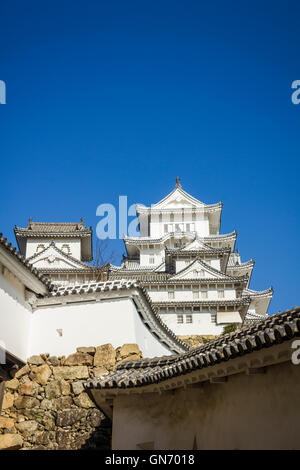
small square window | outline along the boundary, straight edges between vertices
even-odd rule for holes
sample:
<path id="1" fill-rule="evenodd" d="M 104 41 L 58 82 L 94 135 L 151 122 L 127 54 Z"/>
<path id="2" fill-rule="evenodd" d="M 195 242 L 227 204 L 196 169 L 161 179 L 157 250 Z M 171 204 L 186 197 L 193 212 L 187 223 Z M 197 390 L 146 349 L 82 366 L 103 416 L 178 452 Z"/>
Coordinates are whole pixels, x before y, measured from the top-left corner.
<path id="1" fill-rule="evenodd" d="M 211 323 L 217 324 L 216 323 L 217 315 L 215 314 L 211 314 Z"/>
<path id="2" fill-rule="evenodd" d="M 150 255 L 149 258 L 149 264 L 154 264 L 155 263 L 155 259 L 153 255 Z"/>
<path id="3" fill-rule="evenodd" d="M 177 316 L 177 323 L 179 324 L 183 324 L 183 316 L 184 315 L 180 314 L 178 315 Z"/>
<path id="4" fill-rule="evenodd" d="M 202 290 L 201 293 L 201 298 L 203 299 L 207 299 L 208 298 L 208 294 L 207 290 Z"/>
<path id="5" fill-rule="evenodd" d="M 176 224 L 175 225 L 175 232 L 179 232 L 183 231 L 183 225 L 182 223 L 178 223 Z"/>
<path id="6" fill-rule="evenodd" d="M 225 296 L 224 290 L 218 290 L 218 297 L 219 299 L 223 299 Z"/>
<path id="7" fill-rule="evenodd" d="M 174 291 L 168 291 L 168 298 L 171 299 L 175 299 L 175 295 Z"/>
<path id="8" fill-rule="evenodd" d="M 193 323 L 193 318 L 191 314 L 187 314 L 186 317 L 186 323 L 190 323 L 189 324 Z"/>
<path id="9" fill-rule="evenodd" d="M 193 291 L 193 299 L 199 299 L 199 291 Z"/>

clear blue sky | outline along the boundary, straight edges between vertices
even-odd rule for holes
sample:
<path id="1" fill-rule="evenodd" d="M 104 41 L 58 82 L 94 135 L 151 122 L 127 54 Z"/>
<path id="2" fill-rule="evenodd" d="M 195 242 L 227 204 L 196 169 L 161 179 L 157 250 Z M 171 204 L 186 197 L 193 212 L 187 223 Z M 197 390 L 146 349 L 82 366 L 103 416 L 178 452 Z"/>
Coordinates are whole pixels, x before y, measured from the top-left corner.
<path id="1" fill-rule="evenodd" d="M 180 175 L 183 188 L 207 204 L 223 200 L 222 233 L 237 229 L 239 249 L 244 261 L 254 257 L 256 262 L 251 287 L 260 290 L 273 285 L 275 294 L 269 310 L 273 313 L 299 304 L 299 183 L 300 107 L 291 103 L 291 82 L 300 78 L 300 6 L 299 1 L 133 1 L 65 1 L 8 1 L 1 4 L 0 55 L 0 78 L 7 84 L 7 104 L 0 107 L 1 203 L 1 231 L 15 244 L 13 225 L 26 225 L 29 216 L 38 221 L 77 221 L 82 216 L 87 224 L 97 228 L 96 207 L 103 202 L 116 203 L 119 195 L 127 195 L 129 204 L 137 202 L 149 205 L 156 202 L 173 189 L 176 175 Z M 121 253 L 124 245 L 118 240 L 111 245 Z"/>

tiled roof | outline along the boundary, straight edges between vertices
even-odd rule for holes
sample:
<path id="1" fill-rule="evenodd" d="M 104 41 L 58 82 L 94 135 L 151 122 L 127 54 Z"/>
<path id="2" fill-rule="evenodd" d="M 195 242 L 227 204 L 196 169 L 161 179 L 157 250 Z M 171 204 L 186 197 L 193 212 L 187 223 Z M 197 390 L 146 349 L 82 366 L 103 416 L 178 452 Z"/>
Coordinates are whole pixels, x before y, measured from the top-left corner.
<path id="1" fill-rule="evenodd" d="M 257 291 L 249 289 L 243 289 L 245 290 L 242 293 L 243 298 L 244 296 L 248 297 L 249 296 L 254 298 L 261 297 L 268 297 L 272 296 L 274 292 L 273 287 L 271 287 L 263 291 Z"/>
<path id="2" fill-rule="evenodd" d="M 267 314 L 263 315 L 251 312 L 247 312 L 246 316 L 245 317 L 245 322 L 255 322 L 260 321 L 266 319 L 268 315 Z"/>
<path id="3" fill-rule="evenodd" d="M 229 259 L 227 267 L 231 269 L 242 268 L 255 265 L 254 264 L 254 259 L 251 259 L 246 262 L 238 264 L 235 264 L 232 258 L 230 256 Z"/>
<path id="4" fill-rule="evenodd" d="M 109 373 L 98 378 L 92 379 L 85 383 L 85 389 L 119 389 L 141 387 L 157 383 L 198 370 L 206 368 L 256 351 L 265 348 L 269 348 L 275 345 L 300 336 L 300 306 L 269 317 L 265 320 L 229 334 L 219 336 L 217 339 L 188 352 L 177 355 L 159 357 L 151 359 L 143 359 L 121 363 L 114 372 Z"/>
<path id="5" fill-rule="evenodd" d="M 69 285 L 60 287 L 49 293 L 49 297 L 57 296 L 61 296 L 75 294 L 79 294 L 95 292 L 114 290 L 131 289 L 129 288 L 140 287 L 137 282 L 138 281 L 132 280 L 111 280 L 113 281 L 98 282 L 94 282 L 75 285 Z"/>
<path id="6" fill-rule="evenodd" d="M 1 232 L 0 235 L 0 245 L 24 266 L 37 278 L 46 286 L 50 289 L 53 287 L 51 280 L 50 280 L 44 275 L 43 275 L 26 260 L 11 243 L 9 243 L 5 237 L 4 238 Z"/>
<path id="7" fill-rule="evenodd" d="M 76 234 L 80 235 L 84 233 L 86 234 L 92 232 L 91 228 L 86 227 L 82 221 L 78 223 L 52 223 L 38 222 L 34 222 L 30 220 L 25 228 L 15 226 L 14 230 L 16 234 L 20 235 L 23 234 L 32 235 L 36 236 L 38 234 L 52 234 L 50 235 L 59 234 Z"/>

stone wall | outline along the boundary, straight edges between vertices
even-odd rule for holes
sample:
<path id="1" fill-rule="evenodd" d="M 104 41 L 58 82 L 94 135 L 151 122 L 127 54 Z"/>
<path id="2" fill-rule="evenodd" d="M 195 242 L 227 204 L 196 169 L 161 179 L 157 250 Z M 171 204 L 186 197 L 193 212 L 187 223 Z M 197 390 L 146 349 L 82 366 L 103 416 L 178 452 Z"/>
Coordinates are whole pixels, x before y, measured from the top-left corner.
<path id="1" fill-rule="evenodd" d="M 210 341 L 215 339 L 218 336 L 212 335 L 187 335 L 185 336 L 181 335 L 177 337 L 186 343 L 193 348 L 196 348 Z"/>
<path id="2" fill-rule="evenodd" d="M 77 352 L 67 357 L 57 357 L 43 354 L 29 358 L 25 366 L 12 374 L 11 380 L 6 381 L 0 421 L 0 449 L 96 449 L 109 450 L 111 443 L 111 424 L 91 400 L 83 388 L 83 382 L 90 378 L 94 378 L 114 369 L 121 362 L 142 357 L 141 352 L 136 344 L 126 344 L 115 350 L 110 343 L 97 347 L 77 347 Z"/>

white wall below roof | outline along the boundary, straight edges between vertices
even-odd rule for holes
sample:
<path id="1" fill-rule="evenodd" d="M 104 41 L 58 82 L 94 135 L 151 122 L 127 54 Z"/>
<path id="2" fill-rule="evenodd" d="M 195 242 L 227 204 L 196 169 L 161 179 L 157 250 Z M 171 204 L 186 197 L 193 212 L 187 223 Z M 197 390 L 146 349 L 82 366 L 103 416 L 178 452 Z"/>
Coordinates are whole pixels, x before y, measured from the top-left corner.
<path id="1" fill-rule="evenodd" d="M 103 344 L 110 343 L 115 347 L 121 346 L 125 343 L 138 343 L 144 357 L 152 357 L 158 355 L 167 355 L 172 353 L 157 340 L 145 326 L 137 313 L 136 308 L 132 300 L 128 298 L 120 298 L 116 299 L 107 299 L 96 302 L 81 302 L 77 304 L 44 307 L 40 307 L 33 313 L 28 356 L 43 353 L 48 353 L 59 356 L 74 353 L 79 346 L 98 346 Z M 57 329 L 62 329 L 62 336 L 58 335 Z"/>
<path id="2" fill-rule="evenodd" d="M 194 221 L 191 213 L 185 213 L 182 218 L 182 213 L 174 213 L 174 219 L 175 220 L 171 221 L 169 213 L 162 214 L 162 221 L 159 220 L 159 214 L 151 214 L 150 231 L 150 238 L 161 238 L 166 234 L 164 228 L 164 224 L 172 225 L 169 231 L 175 231 L 175 224 L 183 224 L 183 231 L 188 231 L 186 224 L 194 224 L 194 230 L 199 237 L 204 237 L 210 235 L 209 226 L 209 221 L 208 216 L 203 213 L 197 213 Z"/>
<path id="3" fill-rule="evenodd" d="M 26 360 L 27 356 L 30 325 L 31 317 L 31 310 L 28 306 L 25 300 L 25 293 L 24 286 L 10 273 L 5 269 L 0 271 L 0 346 L 21 360 Z"/>
<path id="4" fill-rule="evenodd" d="M 180 312 L 172 313 L 164 313 L 160 314 L 160 316 L 166 325 L 177 335 L 218 335 L 222 333 L 224 325 L 219 325 L 212 321 L 211 312 L 206 312 L 192 313 L 193 323 L 186 323 L 186 316 L 190 312 Z M 180 324 L 177 323 L 177 314 L 182 314 L 184 319 L 184 323 Z"/>

